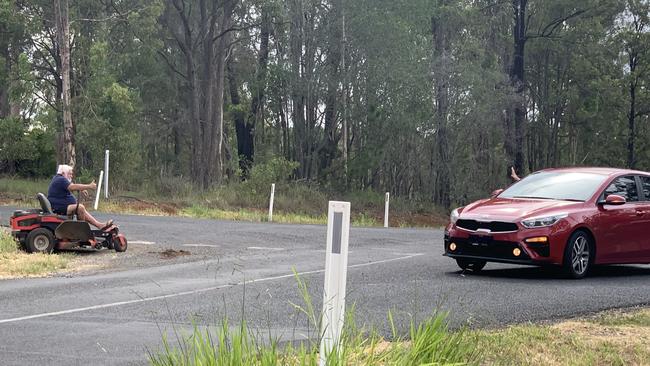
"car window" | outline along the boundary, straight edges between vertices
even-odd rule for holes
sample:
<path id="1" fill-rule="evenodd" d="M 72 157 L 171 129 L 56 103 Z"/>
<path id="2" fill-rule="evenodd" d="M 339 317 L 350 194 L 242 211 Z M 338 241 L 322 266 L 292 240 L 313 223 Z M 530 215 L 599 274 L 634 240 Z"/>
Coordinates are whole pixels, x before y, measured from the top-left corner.
<path id="1" fill-rule="evenodd" d="M 615 194 L 623 197 L 629 202 L 639 201 L 639 196 L 637 187 L 636 182 L 634 176 L 624 176 L 616 179 L 607 187 L 604 193 L 605 198 L 611 194 Z"/>
<path id="2" fill-rule="evenodd" d="M 644 195 L 646 201 L 650 201 L 650 177 L 648 176 L 640 176 L 642 187 L 642 188 Z"/>
<path id="3" fill-rule="evenodd" d="M 572 200 L 585 201 L 594 195 L 602 184 L 609 178 L 605 175 L 581 172 L 563 171 L 542 171 L 529 175 L 520 181 L 514 184 L 501 193 L 498 197 L 505 198 L 526 198 L 543 199 Z"/>

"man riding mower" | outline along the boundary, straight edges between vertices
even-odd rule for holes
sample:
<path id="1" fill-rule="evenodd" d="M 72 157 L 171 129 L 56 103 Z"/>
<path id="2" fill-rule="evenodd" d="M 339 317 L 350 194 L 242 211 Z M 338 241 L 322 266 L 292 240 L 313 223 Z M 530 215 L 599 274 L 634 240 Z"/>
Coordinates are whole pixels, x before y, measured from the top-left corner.
<path id="1" fill-rule="evenodd" d="M 41 209 L 19 210 L 15 211 L 10 219 L 10 225 L 12 229 L 12 234 L 26 251 L 32 253 L 37 252 L 50 253 L 54 250 L 69 249 L 76 247 L 88 247 L 99 249 L 103 247 L 121 252 L 127 251 L 127 241 L 123 234 L 119 234 L 119 229 L 113 225 L 103 230 L 91 230 L 89 222 L 76 220 L 72 217 L 58 215 L 53 212 L 48 199 L 42 193 L 38 193 L 37 197 L 41 205 Z"/>
<path id="2" fill-rule="evenodd" d="M 119 229 L 114 225 L 112 219 L 105 223 L 100 223 L 87 211 L 84 205 L 79 203 L 72 194 L 72 190 L 80 191 L 85 193 L 85 189 L 96 189 L 94 181 L 90 184 L 72 183 L 73 171 L 72 166 L 60 165 L 50 184 L 47 197 L 39 192 L 37 196 L 42 209 L 22 210 L 15 211 L 10 220 L 13 235 L 28 252 L 50 252 L 54 249 L 66 249 L 79 246 L 89 246 L 95 248 L 106 247 L 121 252 L 125 251 L 127 247 L 127 242 L 125 237 L 119 233 Z M 100 230 L 91 230 L 90 224 L 96 226 Z"/>

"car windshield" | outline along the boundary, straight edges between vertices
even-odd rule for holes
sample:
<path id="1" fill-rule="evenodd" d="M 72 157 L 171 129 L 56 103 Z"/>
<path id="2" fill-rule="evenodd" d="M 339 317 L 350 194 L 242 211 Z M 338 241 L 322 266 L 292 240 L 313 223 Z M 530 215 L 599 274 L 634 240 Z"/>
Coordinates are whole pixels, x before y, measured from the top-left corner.
<path id="1" fill-rule="evenodd" d="M 525 198 L 544 199 L 586 201 L 595 193 L 598 188 L 607 178 L 607 176 L 598 174 L 577 172 L 552 172 L 541 172 L 532 174 L 511 186 L 500 194 L 499 197 L 504 198 Z"/>

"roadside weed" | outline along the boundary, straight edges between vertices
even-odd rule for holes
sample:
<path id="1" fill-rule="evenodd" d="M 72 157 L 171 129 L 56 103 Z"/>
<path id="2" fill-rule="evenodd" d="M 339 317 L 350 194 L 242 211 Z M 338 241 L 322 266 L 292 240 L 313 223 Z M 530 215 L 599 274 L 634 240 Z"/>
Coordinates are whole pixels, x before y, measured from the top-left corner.
<path id="1" fill-rule="evenodd" d="M 27 277 L 40 276 L 58 271 L 67 268 L 70 261 L 73 255 L 67 254 L 50 255 L 46 254 L 29 254 L 22 251 L 18 248 L 18 244 L 9 233 L 4 230 L 0 230 L 0 278 Z"/>
<path id="2" fill-rule="evenodd" d="M 17 242 L 15 241 L 11 235 L 4 230 L 0 230 L 0 254 L 7 253 L 15 253 L 19 250 Z"/>
<path id="3" fill-rule="evenodd" d="M 354 317 L 355 304 L 346 313 L 346 318 L 339 344 L 327 357 L 327 366 L 362 365 L 388 365 L 392 366 L 413 365 L 462 365 L 475 364 L 478 354 L 471 338 L 463 331 L 452 332 L 447 327 L 446 313 L 437 313 L 429 320 L 419 325 L 411 320 L 409 336 L 397 337 L 391 341 L 384 340 L 376 330 L 367 330 L 357 327 Z M 180 338 L 178 347 L 172 347 L 163 335 L 163 349 L 157 353 L 149 351 L 149 363 L 158 366 L 184 365 L 265 366 L 315 366 L 319 364 L 319 351 L 320 333 L 309 334 L 309 340 L 282 344 L 279 339 L 271 337 L 262 341 L 249 329 L 244 319 L 237 327 L 230 327 L 226 318 L 221 326 L 211 331 L 208 327 L 198 327 L 195 323 L 191 335 Z M 311 327 L 319 333 L 321 320 L 318 310 L 313 303 L 307 284 L 294 270 L 299 292 L 304 303 L 290 305 L 306 316 Z M 399 333 L 389 312 L 389 320 L 395 336 Z"/>

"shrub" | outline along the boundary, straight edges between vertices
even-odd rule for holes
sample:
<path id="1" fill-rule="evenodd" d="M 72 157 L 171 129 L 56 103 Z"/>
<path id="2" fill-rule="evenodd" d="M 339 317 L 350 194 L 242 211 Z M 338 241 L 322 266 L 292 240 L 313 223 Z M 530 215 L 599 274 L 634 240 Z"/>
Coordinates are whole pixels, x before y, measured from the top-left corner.
<path id="1" fill-rule="evenodd" d="M 243 188 L 250 194 L 253 196 L 267 196 L 272 183 L 278 184 L 287 182 L 295 169 L 300 165 L 294 161 L 289 161 L 281 157 L 276 157 L 267 162 L 254 165 L 251 170 L 250 178 L 243 184 Z"/>

